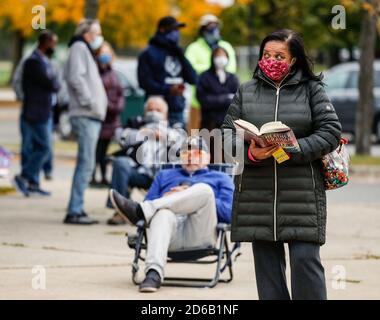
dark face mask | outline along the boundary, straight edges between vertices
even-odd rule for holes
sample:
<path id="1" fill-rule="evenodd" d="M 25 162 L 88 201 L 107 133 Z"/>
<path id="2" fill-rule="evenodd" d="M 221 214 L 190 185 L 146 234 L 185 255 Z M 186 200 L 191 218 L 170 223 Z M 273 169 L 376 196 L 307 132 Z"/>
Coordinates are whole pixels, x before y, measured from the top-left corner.
<path id="1" fill-rule="evenodd" d="M 55 49 L 51 47 L 47 48 L 45 52 L 46 56 L 48 56 L 50 58 L 52 57 L 55 51 Z"/>
<path id="2" fill-rule="evenodd" d="M 165 33 L 165 38 L 171 42 L 177 44 L 179 42 L 180 38 L 180 34 L 179 30 L 172 30 L 170 31 Z"/>
<path id="3" fill-rule="evenodd" d="M 209 45 L 211 47 L 212 47 L 216 46 L 218 42 L 221 38 L 220 33 L 220 31 L 218 27 L 215 27 L 211 29 L 207 29 L 203 32 L 203 36 L 206 41 Z"/>

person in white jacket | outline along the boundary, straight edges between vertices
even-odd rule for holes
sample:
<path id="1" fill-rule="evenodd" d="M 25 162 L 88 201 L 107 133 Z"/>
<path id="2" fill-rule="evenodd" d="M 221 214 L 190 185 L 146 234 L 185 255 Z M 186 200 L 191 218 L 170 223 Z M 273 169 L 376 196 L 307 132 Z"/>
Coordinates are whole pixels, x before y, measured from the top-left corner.
<path id="1" fill-rule="evenodd" d="M 78 149 L 77 160 L 72 185 L 70 199 L 64 223 L 89 225 L 99 222 L 87 216 L 83 208 L 84 202 L 84 193 L 91 178 L 95 163 L 95 154 L 96 146 L 102 122 L 105 118 L 107 107 L 107 97 L 94 56 L 94 51 L 98 50 L 103 42 L 101 27 L 98 21 L 86 19 L 79 24 L 73 37 L 69 44 L 70 49 L 68 58 L 65 68 L 65 75 L 69 96 L 69 112 L 73 133 L 77 136 L 78 144 Z"/>

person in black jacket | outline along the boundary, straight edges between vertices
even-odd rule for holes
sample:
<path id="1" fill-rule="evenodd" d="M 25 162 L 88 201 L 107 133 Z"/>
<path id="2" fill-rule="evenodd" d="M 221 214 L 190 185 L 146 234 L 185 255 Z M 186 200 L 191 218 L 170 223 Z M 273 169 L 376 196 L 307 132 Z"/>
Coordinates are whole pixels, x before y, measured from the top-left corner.
<path id="1" fill-rule="evenodd" d="M 327 203 L 321 158 L 336 149 L 339 144 L 342 128 L 334 108 L 325 91 L 322 80 L 322 75 L 314 75 L 313 65 L 306 53 L 303 40 L 300 35 L 291 30 L 283 29 L 269 34 L 261 43 L 258 63 L 251 80 L 241 85 L 229 108 L 222 127 L 224 135 L 225 156 L 226 162 L 236 162 L 241 165 L 236 171 L 239 175 L 236 180 L 231 231 L 231 240 L 235 242 L 252 242 L 258 294 L 260 299 L 303 300 L 327 299 L 325 272 L 320 257 L 320 247 L 326 240 Z M 292 129 L 300 149 L 288 154 L 289 159 L 280 163 L 272 156 L 278 147 L 260 147 L 252 140 L 245 143 L 233 124 L 236 119 L 242 119 L 260 127 L 269 121 L 281 121 Z M 287 285 L 286 272 L 285 243 L 289 249 L 289 260 L 291 279 L 291 293 Z M 233 154 L 239 155 L 234 159 Z"/>
<path id="2" fill-rule="evenodd" d="M 146 96 L 157 95 L 163 96 L 169 107 L 169 124 L 181 123 L 186 127 L 184 116 L 185 102 L 184 93 L 185 87 L 185 83 L 195 84 L 197 80 L 197 75 L 190 63 L 185 57 L 183 50 L 178 44 L 180 36 L 179 29 L 186 25 L 178 22 L 175 18 L 169 16 L 160 19 L 156 34 L 150 39 L 148 47 L 142 52 L 138 59 L 138 79 L 140 87 L 146 91 Z"/>
<path id="3" fill-rule="evenodd" d="M 229 59 L 227 51 L 221 47 L 216 47 L 212 53 L 212 58 L 211 67 L 206 71 L 201 74 L 197 86 L 197 98 L 201 106 L 201 128 L 205 128 L 211 131 L 216 128 L 220 128 L 223 123 L 223 121 L 233 97 L 239 86 L 239 81 L 235 75 L 226 71 Z"/>
<path id="4" fill-rule="evenodd" d="M 22 146 L 28 146 L 30 151 L 26 160 L 21 162 L 22 166 L 22 170 L 20 175 L 16 175 L 15 182 L 16 188 L 28 197 L 31 193 L 35 193 L 46 196 L 50 195 L 50 193 L 41 189 L 39 181 L 39 174 L 45 161 L 49 155 L 51 139 L 50 137 L 52 133 L 49 124 L 49 120 L 51 117 L 52 107 L 55 103 L 57 93 L 60 87 L 58 79 L 49 59 L 54 52 L 57 41 L 57 35 L 47 29 L 40 34 L 38 41 L 38 46 L 25 62 L 22 77 L 22 85 L 24 96 L 20 123 L 22 138 Z"/>

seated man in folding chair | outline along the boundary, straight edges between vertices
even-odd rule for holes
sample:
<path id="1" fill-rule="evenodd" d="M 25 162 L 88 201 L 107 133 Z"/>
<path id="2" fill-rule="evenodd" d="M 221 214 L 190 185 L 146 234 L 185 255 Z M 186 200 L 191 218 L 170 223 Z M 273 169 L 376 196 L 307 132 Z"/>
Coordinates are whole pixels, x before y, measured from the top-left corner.
<path id="1" fill-rule="evenodd" d="M 231 177 L 222 172 L 209 170 L 207 166 L 210 160 L 210 155 L 205 141 L 200 137 L 189 137 L 180 149 L 182 168 L 167 169 L 158 172 L 143 202 L 139 203 L 124 197 L 114 190 L 110 189 L 110 197 L 113 205 L 117 212 L 130 224 L 135 224 L 143 218 L 148 226 L 147 233 L 148 238 L 145 273 L 146 277 L 139 287 L 140 292 L 153 292 L 160 288 L 161 282 L 164 278 L 164 271 L 168 251 L 189 248 L 213 246 L 217 239 L 216 227 L 218 222 L 230 223 L 231 219 L 234 185 Z"/>

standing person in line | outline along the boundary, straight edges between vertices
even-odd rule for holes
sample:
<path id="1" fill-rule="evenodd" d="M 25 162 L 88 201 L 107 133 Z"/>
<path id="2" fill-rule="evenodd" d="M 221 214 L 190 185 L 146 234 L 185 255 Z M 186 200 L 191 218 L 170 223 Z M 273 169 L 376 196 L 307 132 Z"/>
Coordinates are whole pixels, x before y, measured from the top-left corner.
<path id="1" fill-rule="evenodd" d="M 69 44 L 69 56 L 65 68 L 65 77 L 70 98 L 69 107 L 70 120 L 74 134 L 77 136 L 78 146 L 78 150 L 69 203 L 64 223 L 88 225 L 99 222 L 89 217 L 84 210 L 84 194 L 92 175 L 95 164 L 95 158 L 96 146 L 103 119 L 105 119 L 108 101 L 95 58 L 94 52 L 100 48 L 103 42 L 100 23 L 96 20 L 86 19 L 79 24 L 74 35 Z"/>
<path id="2" fill-rule="evenodd" d="M 226 41 L 222 40 L 220 33 L 221 24 L 218 18 L 211 14 L 207 14 L 201 17 L 199 25 L 200 25 L 198 38 L 187 47 L 185 54 L 186 57 L 190 62 L 197 73 L 199 75 L 207 70 L 211 67 L 211 61 L 212 51 L 217 47 L 221 47 L 225 49 L 229 58 L 228 63 L 226 67 L 226 71 L 235 74 L 237 68 L 235 52 L 231 44 Z M 196 89 L 193 87 L 193 96 L 190 109 L 190 129 L 195 129 L 199 128 L 200 122 L 200 105 L 196 97 Z"/>
<path id="3" fill-rule="evenodd" d="M 210 131 L 216 128 L 220 128 L 222 124 L 228 108 L 239 86 L 239 81 L 235 75 L 226 71 L 229 60 L 228 52 L 223 47 L 218 47 L 213 50 L 211 58 L 211 67 L 200 75 L 197 87 L 197 98 L 200 103 L 201 109 L 201 129 L 205 128 Z"/>
<path id="4" fill-rule="evenodd" d="M 140 85 L 146 92 L 146 97 L 160 95 L 164 97 L 169 107 L 169 125 L 172 126 L 176 123 L 181 123 L 184 129 L 186 127 L 186 122 L 184 117 L 185 101 L 184 95 L 185 83 L 195 84 L 197 80 L 197 75 L 192 66 L 185 56 L 183 50 L 179 45 L 180 35 L 179 29 L 185 27 L 185 23 L 179 23 L 174 17 L 168 16 L 159 20 L 156 33 L 150 40 L 147 48 L 140 55 L 138 61 L 138 80 Z"/>
<path id="5" fill-rule="evenodd" d="M 306 54 L 302 38 L 292 30 L 283 29 L 269 34 L 261 43 L 259 61 L 252 80 L 241 85 L 230 106 L 222 127 L 225 131 L 226 141 L 241 147 L 244 143 L 236 135 L 234 120 L 241 118 L 259 127 L 270 121 L 282 121 L 293 130 L 300 146 L 300 152 L 290 154 L 290 159 L 280 164 L 271 156 L 277 147 L 260 148 L 253 141 L 244 144 L 244 170 L 239 179 L 234 198 L 231 241 L 241 241 L 252 242 L 259 299 L 327 299 L 325 276 L 320 257 L 320 246 L 325 243 L 326 221 L 326 197 L 321 162 L 321 158 L 337 148 L 341 135 L 341 125 L 321 81 L 322 77 L 314 74 L 312 62 Z M 289 246 L 291 277 L 291 297 L 288 290 L 286 278 L 285 242 Z"/>
<path id="6" fill-rule="evenodd" d="M 111 140 L 114 136 L 116 128 L 121 127 L 120 118 L 120 113 L 122 112 L 124 105 L 124 92 L 116 73 L 112 68 L 112 61 L 114 57 L 114 53 L 110 44 L 104 42 L 98 53 L 97 57 L 100 73 L 104 87 L 106 91 L 108 102 L 106 117 L 102 125 L 102 126 L 96 148 L 96 162 L 94 172 L 93 172 L 91 184 L 97 186 L 97 185 L 108 186 L 109 184 L 107 179 L 106 164 L 107 166 L 106 159 L 107 151 Z M 96 170 L 98 164 L 101 172 L 101 182 L 96 182 Z"/>
<path id="7" fill-rule="evenodd" d="M 44 174 L 46 180 L 52 180 L 53 164 L 54 151 L 53 148 L 53 142 L 54 126 L 53 122 L 54 114 L 54 109 L 56 108 L 62 88 L 65 86 L 60 76 L 60 70 L 58 64 L 52 58 L 54 51 L 53 49 L 52 51 L 48 52 L 47 56 L 53 69 L 53 73 L 57 75 L 58 81 L 60 85 L 60 89 L 58 93 L 52 95 L 52 114 L 49 119 L 49 123 L 48 124 L 52 133 L 51 136 L 52 141 L 50 144 L 50 149 L 49 154 L 42 167 Z M 21 59 L 17 66 L 13 75 L 12 82 L 12 86 L 16 95 L 17 101 L 23 102 L 24 96 L 22 81 L 24 66 L 25 62 L 30 56 L 29 54 Z M 26 148 L 23 148 L 21 158 L 23 163 L 26 163 L 28 155 L 30 154 L 30 150 L 27 148 L 32 146 L 28 144 L 23 146 Z M 33 50 L 32 55 L 35 50 Z"/>
<path id="8" fill-rule="evenodd" d="M 49 122 L 52 116 L 52 107 L 54 103 L 54 98 L 60 87 L 57 75 L 51 64 L 50 58 L 54 51 L 58 38 L 52 31 L 46 30 L 41 33 L 38 40 L 38 46 L 28 58 L 24 62 L 21 76 L 22 82 L 23 104 L 20 122 L 20 126 L 22 139 L 21 154 L 21 165 L 22 169 L 20 175 L 16 175 L 14 180 L 16 188 L 27 197 L 31 194 L 36 194 L 45 196 L 49 196 L 51 193 L 40 188 L 40 173 L 45 162 L 49 156 L 51 140 L 51 129 Z"/>

